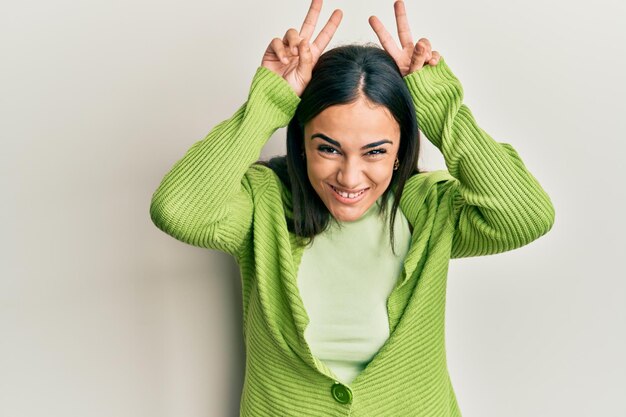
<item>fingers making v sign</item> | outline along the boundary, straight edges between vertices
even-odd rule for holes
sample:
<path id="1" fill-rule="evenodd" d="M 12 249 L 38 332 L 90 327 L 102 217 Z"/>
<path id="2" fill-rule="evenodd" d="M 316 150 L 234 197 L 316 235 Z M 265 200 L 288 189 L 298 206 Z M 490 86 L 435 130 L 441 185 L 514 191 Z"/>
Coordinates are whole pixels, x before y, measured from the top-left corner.
<path id="1" fill-rule="evenodd" d="M 324 27 L 312 43 L 310 41 L 316 26 L 322 6 L 322 0 L 312 0 L 310 7 L 299 32 L 294 28 L 288 29 L 283 38 L 274 38 L 270 43 L 263 56 L 261 65 L 283 77 L 291 86 L 299 97 L 311 79 L 313 67 L 331 40 L 337 29 L 343 15 L 340 9 L 335 10 Z"/>
<path id="2" fill-rule="evenodd" d="M 402 77 L 421 69 L 426 63 L 435 66 L 438 62 L 441 56 L 438 51 L 433 51 L 430 42 L 427 38 L 422 38 L 414 45 L 403 0 L 397 0 L 394 4 L 394 9 L 398 34 L 400 42 L 401 48 L 398 47 L 391 35 L 386 29 L 380 20 L 375 16 L 369 17 L 369 23 L 375 32 L 383 47 L 392 57 L 401 71 Z"/>

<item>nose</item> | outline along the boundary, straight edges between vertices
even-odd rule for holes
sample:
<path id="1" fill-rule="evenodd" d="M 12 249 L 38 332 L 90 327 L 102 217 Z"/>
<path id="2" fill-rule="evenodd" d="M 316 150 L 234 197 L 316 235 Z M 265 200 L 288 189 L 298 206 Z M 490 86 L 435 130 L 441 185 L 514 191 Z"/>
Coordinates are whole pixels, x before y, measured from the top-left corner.
<path id="1" fill-rule="evenodd" d="M 350 158 L 345 158 L 343 163 L 340 166 L 339 171 L 337 175 L 337 181 L 340 186 L 347 189 L 358 189 L 363 185 L 361 176 L 362 170 L 361 165 L 359 161 L 355 161 Z"/>

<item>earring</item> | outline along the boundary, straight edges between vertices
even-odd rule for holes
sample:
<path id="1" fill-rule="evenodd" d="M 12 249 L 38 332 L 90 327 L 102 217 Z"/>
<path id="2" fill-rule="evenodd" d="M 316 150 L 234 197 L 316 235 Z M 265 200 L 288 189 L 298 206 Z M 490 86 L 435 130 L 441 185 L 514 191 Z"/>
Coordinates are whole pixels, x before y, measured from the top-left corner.
<path id="1" fill-rule="evenodd" d="M 399 167 L 399 160 L 397 157 L 394 164 L 394 168 L 392 169 L 397 170 Z"/>
<path id="2" fill-rule="evenodd" d="M 303 158 L 305 158 L 305 154 L 303 151 L 301 154 L 302 159 Z"/>

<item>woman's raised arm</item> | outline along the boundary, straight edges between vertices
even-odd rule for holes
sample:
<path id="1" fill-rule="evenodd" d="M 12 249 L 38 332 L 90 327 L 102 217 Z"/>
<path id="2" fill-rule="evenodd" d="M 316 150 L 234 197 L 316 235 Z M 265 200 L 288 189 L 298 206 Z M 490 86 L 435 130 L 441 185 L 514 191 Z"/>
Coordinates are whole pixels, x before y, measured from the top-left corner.
<path id="1" fill-rule="evenodd" d="M 309 80 L 312 67 L 334 33 L 341 18 L 341 12 L 336 11 L 310 48 L 308 40 L 313 32 L 322 0 L 313 0 L 300 34 L 290 28 L 282 40 L 275 38 L 269 45 L 253 78 L 247 101 L 229 118 L 216 125 L 205 138 L 195 143 L 164 177 L 151 199 L 150 215 L 153 222 L 159 229 L 179 240 L 195 246 L 219 250 L 237 257 L 240 251 L 250 236 L 254 199 L 262 190 L 263 181 L 250 167 L 257 160 L 264 145 L 276 130 L 287 125 L 291 119 L 300 100 L 299 96 Z M 296 46 L 300 49 L 296 54 L 288 52 L 286 47 Z M 288 62 L 280 61 L 285 56 Z"/>
<path id="2" fill-rule="evenodd" d="M 430 42 L 423 37 L 414 47 L 413 45 L 403 2 L 399 0 L 394 5 L 399 36 L 404 49 L 398 49 L 378 18 L 372 17 L 370 21 L 384 47 L 394 58 L 399 66 L 412 96 L 420 128 L 431 142 L 442 152 L 449 172 L 453 179 L 448 185 L 453 188 L 449 192 L 454 231 L 451 258 L 478 256 L 504 252 L 526 245 L 549 231 L 555 221 L 555 210 L 548 195 L 536 179 L 528 170 L 518 153 L 510 144 L 497 142 L 478 125 L 470 110 L 463 102 L 463 87 L 440 54 L 431 50 Z"/>
<path id="3" fill-rule="evenodd" d="M 537 180 L 527 168 L 517 151 L 509 144 L 496 141 L 478 125 L 471 111 L 463 102 L 463 88 L 442 57 L 436 66 L 427 66 L 404 77 L 413 99 L 421 129 L 432 143 L 439 148 L 443 155 L 449 172 L 456 180 L 452 184 L 451 203 L 455 230 L 453 239 L 451 258 L 478 256 L 500 253 L 521 247 L 546 234 L 552 227 L 555 220 L 555 211 L 550 198 Z"/>

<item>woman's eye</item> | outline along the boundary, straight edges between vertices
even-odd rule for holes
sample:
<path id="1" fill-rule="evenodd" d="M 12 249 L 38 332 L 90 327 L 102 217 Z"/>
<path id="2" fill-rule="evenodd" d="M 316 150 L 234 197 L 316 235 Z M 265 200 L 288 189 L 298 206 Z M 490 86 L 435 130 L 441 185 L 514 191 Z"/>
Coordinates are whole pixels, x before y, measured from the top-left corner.
<path id="1" fill-rule="evenodd" d="M 318 149 L 319 150 L 322 152 L 329 153 L 334 153 L 332 152 L 337 150 L 333 148 L 328 146 L 319 146 Z"/>
<path id="2" fill-rule="evenodd" d="M 370 150 L 369 154 L 374 156 L 379 155 L 386 153 L 386 150 L 384 149 L 375 149 L 371 151 Z"/>

